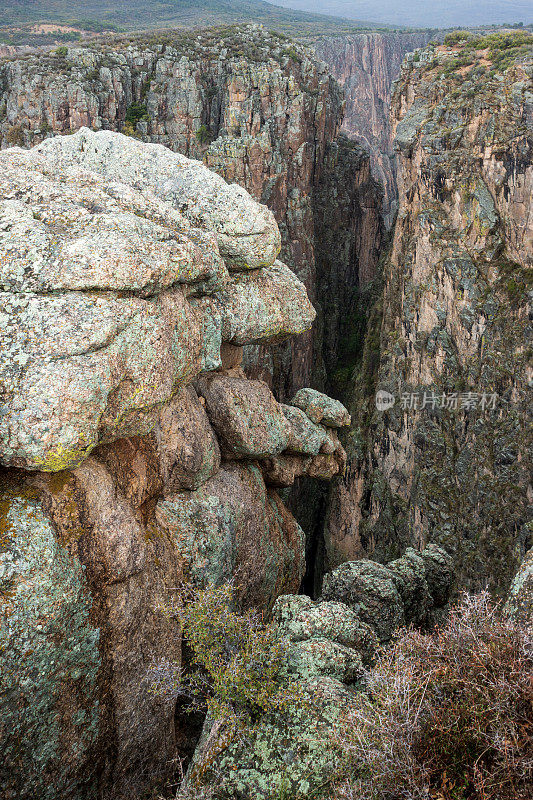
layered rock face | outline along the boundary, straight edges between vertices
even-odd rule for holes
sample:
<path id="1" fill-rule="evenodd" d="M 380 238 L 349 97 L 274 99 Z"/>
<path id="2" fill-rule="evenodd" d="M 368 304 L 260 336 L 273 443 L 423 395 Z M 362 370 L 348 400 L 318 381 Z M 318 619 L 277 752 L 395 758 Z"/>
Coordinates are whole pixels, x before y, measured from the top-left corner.
<path id="1" fill-rule="evenodd" d="M 176 628 L 162 611 L 181 581 L 216 584 L 236 577 L 241 605 L 269 609 L 280 594 L 298 591 L 304 565 L 304 534 L 275 491 L 304 473 L 327 479 L 342 470 L 345 456 L 335 431 L 351 422 L 345 408 L 317 391 L 300 391 L 289 404 L 278 404 L 266 382 L 247 379 L 241 367 L 243 345 L 259 346 L 310 330 L 315 314 L 302 283 L 277 257 L 281 240 L 272 212 L 198 162 L 120 134 L 82 130 L 72 136 L 54 138 L 29 151 L 13 148 L 0 153 L 0 278 L 2 294 L 0 567 L 2 712 L 0 785 L 3 798 L 138 798 L 171 775 L 177 740 L 185 734 L 175 727 L 173 699 L 151 694 L 148 677 L 152 663 L 181 663 L 181 643 Z"/>
<path id="2" fill-rule="evenodd" d="M 343 88 L 346 102 L 343 129 L 347 136 L 360 142 L 370 154 L 373 176 L 382 185 L 384 193 L 383 212 L 386 223 L 389 227 L 397 209 L 398 194 L 396 176 L 396 162 L 393 149 L 393 133 L 389 118 L 393 82 L 399 75 L 402 62 L 406 54 L 427 45 L 432 37 L 430 32 L 422 33 L 375 33 L 321 38 L 315 45 L 316 53 L 328 66 Z"/>
<path id="3" fill-rule="evenodd" d="M 332 564 L 365 552 L 386 560 L 409 546 L 435 541 L 455 556 L 457 585 L 476 589 L 487 585 L 495 591 L 506 590 L 532 535 L 529 520 L 531 461 L 531 369 L 532 151 L 531 60 L 524 54 L 502 70 L 493 65 L 489 50 L 472 50 L 466 56 L 450 47 L 431 48 L 405 64 L 393 101 L 393 118 L 399 155 L 400 210 L 390 259 L 385 268 L 380 357 L 376 388 L 383 392 L 381 410 L 376 410 L 371 396 L 358 409 L 367 408 L 367 424 L 351 442 L 347 472 L 331 502 L 326 547 Z M 376 347 L 375 337 L 367 337 L 367 367 Z"/>
<path id="4" fill-rule="evenodd" d="M 279 347 L 248 346 L 244 360 L 249 374 L 270 380 L 282 400 L 310 382 L 325 388 L 326 374 L 332 367 L 330 346 L 324 359 L 323 342 L 335 340 L 339 321 L 346 313 L 353 296 L 349 289 L 337 294 L 337 287 L 375 273 L 381 231 L 379 195 L 370 176 L 367 156 L 336 142 L 343 115 L 342 93 L 323 63 L 317 62 L 306 49 L 253 25 L 239 28 L 196 32 L 194 36 L 175 34 L 117 40 L 68 49 L 67 54 L 42 53 L 4 63 L 0 68 L 0 143 L 29 146 L 54 133 L 69 133 L 82 127 L 123 131 L 194 158 L 199 158 L 230 182 L 237 182 L 273 211 L 282 235 L 282 258 L 304 283 L 321 317 L 314 337 L 308 332 Z M 325 237 L 336 243 L 333 254 L 319 247 Z"/>

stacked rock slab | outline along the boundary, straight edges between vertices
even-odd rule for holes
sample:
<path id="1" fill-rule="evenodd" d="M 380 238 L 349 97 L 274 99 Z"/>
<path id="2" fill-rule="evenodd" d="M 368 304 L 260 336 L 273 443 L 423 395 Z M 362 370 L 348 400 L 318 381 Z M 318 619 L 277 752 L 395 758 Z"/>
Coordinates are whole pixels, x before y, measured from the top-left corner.
<path id="1" fill-rule="evenodd" d="M 243 345 L 283 340 L 310 328 L 315 315 L 303 285 L 277 257 L 281 237 L 271 213 L 238 187 L 228 185 L 200 163 L 121 135 L 83 130 L 70 137 L 59 137 L 27 152 L 14 147 L 0 153 L 1 412 L 0 417 L 0 656 L 2 681 L 0 793 L 8 799 L 81 800 L 103 796 L 110 800 L 141 796 L 170 777 L 175 750 L 174 700 L 151 693 L 147 676 L 153 662 L 181 662 L 181 643 L 176 628 L 162 611 L 179 582 L 218 583 L 238 575 L 241 604 L 270 608 L 280 594 L 297 591 L 303 570 L 304 534 L 269 481 L 269 458 L 301 459 L 303 473 L 317 458 L 322 474 L 337 474 L 344 460 L 333 429 L 347 423 L 346 412 L 317 426 L 301 408 L 279 405 L 265 383 L 247 380 L 239 365 Z M 311 453 L 301 434 L 306 422 L 317 434 Z"/>

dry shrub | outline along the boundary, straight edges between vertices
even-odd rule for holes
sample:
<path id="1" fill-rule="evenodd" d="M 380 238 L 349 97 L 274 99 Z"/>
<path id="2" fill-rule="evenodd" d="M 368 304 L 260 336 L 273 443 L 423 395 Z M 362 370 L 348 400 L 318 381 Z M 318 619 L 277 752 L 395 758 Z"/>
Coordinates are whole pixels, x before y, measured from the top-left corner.
<path id="1" fill-rule="evenodd" d="M 336 791 L 335 800 L 524 800 L 533 797 L 533 651 L 531 634 L 491 603 L 487 593 L 475 597 L 467 596 L 452 610 L 445 626 L 428 636 L 412 630 L 400 633 L 390 649 L 382 654 L 375 668 L 365 676 L 367 692 L 360 694 L 356 711 L 350 714 L 338 736 L 347 760 L 349 777 Z"/>

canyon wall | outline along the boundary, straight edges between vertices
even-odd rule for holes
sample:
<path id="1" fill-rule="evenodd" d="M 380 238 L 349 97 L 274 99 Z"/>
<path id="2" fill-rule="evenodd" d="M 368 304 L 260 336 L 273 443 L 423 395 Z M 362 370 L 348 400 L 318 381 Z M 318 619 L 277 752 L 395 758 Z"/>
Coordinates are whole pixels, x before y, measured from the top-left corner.
<path id="1" fill-rule="evenodd" d="M 343 129 L 347 136 L 358 141 L 370 154 L 373 177 L 382 185 L 384 193 L 383 212 L 387 227 L 391 224 L 398 205 L 398 196 L 396 176 L 396 163 L 393 150 L 393 134 L 390 122 L 390 112 L 393 81 L 399 76 L 401 64 L 406 54 L 427 45 L 432 37 L 431 33 L 371 33 L 321 38 L 315 45 L 316 53 L 327 65 L 344 90 L 346 104 Z"/>
<path id="2" fill-rule="evenodd" d="M 337 142 L 343 115 L 343 94 L 325 65 L 315 60 L 307 49 L 254 25 L 234 29 L 197 31 L 192 34 L 164 34 L 100 42 L 7 61 L 0 67 L 0 132 L 2 145 L 30 146 L 55 133 L 69 133 L 82 126 L 122 131 L 203 161 L 227 180 L 237 182 L 273 211 L 282 235 L 282 258 L 304 282 L 320 316 L 314 334 L 306 333 L 283 346 L 247 348 L 244 361 L 250 373 L 271 381 L 281 399 L 306 384 L 326 386 L 332 351 L 330 344 L 324 361 L 323 342 L 335 342 L 339 318 L 345 317 L 359 274 L 368 276 L 375 272 L 381 236 L 380 197 L 370 175 L 368 157 L 360 150 L 354 159 L 353 149 Z M 319 243 L 326 237 L 335 244 L 335 259 Z"/>
<path id="3" fill-rule="evenodd" d="M 390 257 L 385 260 L 382 286 L 377 286 L 371 312 L 367 308 L 365 344 L 353 371 L 352 414 L 358 422 L 348 441 L 348 469 L 331 499 L 325 542 L 325 568 L 362 552 L 386 560 L 409 544 L 420 547 L 427 541 L 437 542 L 455 557 L 457 585 L 478 589 L 487 585 L 496 592 L 506 590 L 522 555 L 531 543 L 531 270 L 533 254 L 531 48 L 525 47 L 500 67 L 488 48 L 462 53 L 461 46 L 431 48 L 405 63 L 391 106 L 398 153 L 400 207 Z M 374 404 L 374 391 L 384 392 L 379 411 Z"/>
<path id="4" fill-rule="evenodd" d="M 231 186 L 200 163 L 120 134 L 82 129 L 72 136 L 52 138 L 30 151 L 13 147 L 0 153 L 0 283 L 2 302 L 0 374 L 0 629 L 1 747 L 0 792 L 6 800 L 77 800 L 141 798 L 172 779 L 181 747 L 195 746 L 188 718 L 175 715 L 175 695 L 152 692 L 150 678 L 152 667 L 178 675 L 182 657 L 178 625 L 165 611 L 182 583 L 200 587 L 235 580 L 240 607 L 258 607 L 267 613 L 279 595 L 298 592 L 304 568 L 304 533 L 277 493 L 303 474 L 327 481 L 343 470 L 345 456 L 336 432 L 351 421 L 343 405 L 311 389 L 301 389 L 288 404 L 279 404 L 265 382 L 248 379 L 241 367 L 243 346 L 274 343 L 310 330 L 315 314 L 304 286 L 279 259 L 280 235 L 272 213 L 239 187 Z"/>

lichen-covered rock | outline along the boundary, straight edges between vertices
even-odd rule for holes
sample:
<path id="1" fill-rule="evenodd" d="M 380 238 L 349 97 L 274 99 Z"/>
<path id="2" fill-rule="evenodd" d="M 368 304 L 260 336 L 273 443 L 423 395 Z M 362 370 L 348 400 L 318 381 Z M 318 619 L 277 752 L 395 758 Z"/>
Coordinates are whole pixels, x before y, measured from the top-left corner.
<path id="1" fill-rule="evenodd" d="M 162 145 L 142 143 L 128 136 L 126 145 L 121 135 L 108 131 L 100 131 L 96 135 L 86 128 L 82 128 L 67 140 L 59 143 L 55 138 L 45 140 L 36 149 L 53 169 L 59 169 L 76 165 L 101 175 L 108 180 L 125 183 L 144 191 L 150 191 L 176 208 L 197 226 L 216 233 L 220 250 L 231 268 L 255 268 L 272 265 L 278 254 L 281 246 L 279 230 L 271 211 L 255 202 L 245 190 L 235 184 L 230 185 L 200 162 L 172 152 Z"/>
<path id="2" fill-rule="evenodd" d="M 0 421 L 0 459 L 5 464 L 47 471 L 56 471 L 78 465 L 98 443 L 148 432 L 154 425 L 158 407 L 169 400 L 176 388 L 187 383 L 200 369 L 201 332 L 198 319 L 178 288 L 153 300 L 84 293 L 38 295 L 26 293 L 2 294 L 4 322 L 0 331 L 1 348 L 0 371 L 5 410 Z"/>
<path id="3" fill-rule="evenodd" d="M 351 422 L 350 416 L 346 408 L 338 401 L 331 398 L 316 390 L 308 388 L 304 388 L 299 390 L 290 402 L 290 404 L 303 410 L 307 415 L 311 421 L 317 424 L 320 423 L 329 427 L 338 428 L 349 426 Z"/>
<path id="4" fill-rule="evenodd" d="M 219 584 L 236 577 L 237 595 L 245 605 L 268 608 L 281 593 L 298 590 L 303 570 L 303 547 L 304 535 L 297 523 L 287 511 L 275 493 L 267 490 L 258 467 L 228 463 L 212 478 L 194 492 L 182 492 L 158 501 L 156 512 L 157 524 L 170 536 L 183 560 L 185 569 L 196 585 Z"/>
<path id="5" fill-rule="evenodd" d="M 358 659 L 354 659 L 354 665 L 359 662 L 369 666 L 372 662 L 379 643 L 376 635 L 371 627 L 360 619 L 358 615 L 348 606 L 340 602 L 314 601 L 305 595 L 291 596 L 280 596 L 273 607 L 273 619 L 276 623 L 280 632 L 290 643 L 291 652 L 297 659 L 301 644 L 311 641 L 319 641 L 318 653 L 323 642 L 329 642 L 337 644 L 358 655 Z M 318 674 L 325 674 L 343 681 L 351 680 L 344 671 L 337 673 L 335 666 L 333 672 L 323 668 L 319 662 L 315 669 Z M 304 652 L 306 656 L 311 652 L 306 648 Z M 299 670 L 291 665 L 291 669 Z"/>
<path id="6" fill-rule="evenodd" d="M 341 682 L 330 678 L 320 677 L 307 680 L 303 685 L 304 700 L 289 707 L 285 713 L 262 718 L 252 731 L 228 744 L 220 746 L 229 732 L 223 720 L 207 720 L 187 778 L 187 784 L 190 790 L 203 785 L 215 787 L 216 797 L 222 800 L 268 800 L 273 797 L 312 798 L 331 779 L 339 765 L 333 742 L 334 726 L 340 715 L 353 701 L 353 695 Z"/>
<path id="7" fill-rule="evenodd" d="M 220 328 L 219 338 L 236 346 L 263 342 L 270 343 L 281 342 L 289 336 L 298 335 L 309 329 L 314 321 L 316 314 L 308 298 L 305 288 L 292 271 L 278 260 L 270 267 L 254 271 L 232 274 L 232 279 L 224 291 L 215 297 L 206 297 L 193 301 L 195 307 L 202 309 L 209 316 L 218 321 Z"/>
<path id="8" fill-rule="evenodd" d="M 100 632 L 92 616 L 92 602 L 82 564 L 59 543 L 35 493 L 29 495 L 3 492 L 0 501 L 0 733 L 0 783 L 2 796 L 8 800 L 25 800 L 37 796 L 47 800 L 60 796 L 87 799 L 95 797 L 96 769 L 91 755 L 99 734 L 99 706 L 97 677 L 101 668 L 99 645 Z"/>
<path id="9" fill-rule="evenodd" d="M 405 623 L 404 611 L 401 597 L 391 573 L 385 566 L 374 562 L 364 560 L 342 564 L 324 577 L 322 596 L 324 600 L 339 601 L 347 605 L 366 623 L 374 630 L 381 641 L 389 641 L 394 631 Z"/>
<path id="10" fill-rule="evenodd" d="M 44 294 L 53 291 L 88 291 L 93 290 L 126 291 L 142 296 L 151 296 L 177 284 L 210 284 L 212 289 L 221 288 L 228 278 L 214 233 L 193 227 L 183 215 L 168 203 L 146 196 L 125 183 L 127 176 L 110 181 L 84 169 L 76 168 L 65 152 L 69 143 L 62 139 L 55 142 L 54 151 L 64 156 L 49 163 L 36 151 L 9 150 L 0 153 L 0 288 L 4 291 Z M 116 150 L 127 156 L 130 140 L 117 134 Z M 87 131 L 83 143 L 97 139 L 96 134 Z"/>
<path id="11" fill-rule="evenodd" d="M 269 455 L 281 453 L 288 445 L 290 433 L 290 425 L 267 385 L 259 381 L 252 381 L 245 378 L 214 373 L 198 379 L 197 388 L 204 398 L 209 419 L 215 430 L 226 454 L 242 458 L 263 458 Z"/>
<path id="12" fill-rule="evenodd" d="M 408 624 L 414 624 L 420 627 L 428 626 L 433 619 L 434 610 L 443 606 L 448 599 L 452 576 L 452 561 L 446 552 L 432 544 L 424 557 L 412 548 L 408 548 L 402 557 L 385 565 L 366 560 L 347 562 L 336 568 L 326 575 L 323 582 L 322 597 L 326 600 L 335 600 L 347 604 L 365 622 L 372 627 L 382 642 L 389 641 L 396 628 Z"/>
<path id="13" fill-rule="evenodd" d="M 152 694 L 146 681 L 151 663 L 161 658 L 180 663 L 180 640 L 174 627 L 157 608 L 168 600 L 168 588 L 179 580 L 178 561 L 163 536 L 149 535 L 109 470 L 91 456 L 75 472 L 21 474 L 15 470 L 2 473 L 2 564 L 0 678 L 8 683 L 1 695 L 0 717 L 9 724 L 0 726 L 0 749 L 3 754 L 1 780 L 2 794 L 13 800 L 29 800 L 37 796 L 53 800 L 94 800 L 100 790 L 121 799 L 135 786 L 155 784 L 165 772 L 174 747 L 172 699 Z"/>
<path id="14" fill-rule="evenodd" d="M 335 449 L 335 445 L 330 436 L 322 426 L 317 425 L 311 421 L 304 411 L 291 405 L 282 404 L 282 412 L 290 423 L 291 429 L 287 452 L 314 456 L 321 452 L 326 453 L 333 453 Z"/>
<path id="15" fill-rule="evenodd" d="M 533 548 L 525 556 L 519 569 L 511 585 L 505 607 L 506 611 L 525 625 L 529 627 L 533 627 Z"/>
<path id="16" fill-rule="evenodd" d="M 231 190 L 223 180 L 195 162 L 176 156 L 158 145 L 154 150 L 119 134 L 99 134 L 86 130 L 74 137 L 60 137 L 28 152 L 16 148 L 0 153 L 0 217 L 0 280 L 2 305 L 0 335 L 0 383 L 5 409 L 0 422 L 0 463 L 37 470 L 56 471 L 77 466 L 98 444 L 148 433 L 157 421 L 160 408 L 201 371 L 219 368 L 222 342 L 241 344 L 282 338 L 309 328 L 315 315 L 303 285 L 281 262 L 230 281 L 213 232 L 194 228 L 176 208 L 146 191 L 146 183 L 137 178 L 145 194 L 116 180 L 134 180 L 134 174 L 115 166 L 130 163 L 155 178 L 161 162 L 174 164 L 189 183 L 198 168 L 205 177 L 201 224 L 229 235 L 219 218 L 224 202 L 238 217 L 235 236 L 248 242 L 249 254 L 270 247 L 272 217 L 242 189 Z"/>

